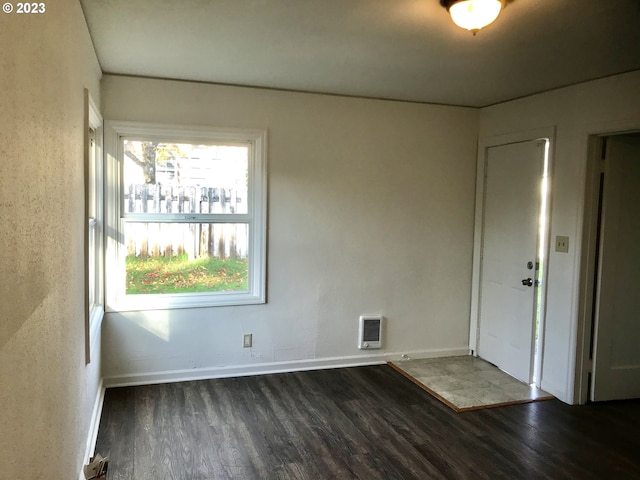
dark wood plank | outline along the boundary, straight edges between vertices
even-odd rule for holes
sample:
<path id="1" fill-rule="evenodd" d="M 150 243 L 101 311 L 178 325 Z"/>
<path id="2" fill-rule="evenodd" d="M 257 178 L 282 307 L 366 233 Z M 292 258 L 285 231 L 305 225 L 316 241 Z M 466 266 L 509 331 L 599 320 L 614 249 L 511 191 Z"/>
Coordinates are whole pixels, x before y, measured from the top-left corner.
<path id="1" fill-rule="evenodd" d="M 106 452 L 113 457 L 118 459 L 118 467 L 113 469 L 109 473 L 109 480 L 128 480 L 133 478 L 133 466 L 134 456 L 132 447 L 135 435 L 134 426 L 135 390 L 128 388 L 115 388 L 106 390 L 99 428 L 96 452 L 104 454 Z"/>
<path id="2" fill-rule="evenodd" d="M 451 479 L 557 479 L 640 478 L 640 400 L 570 407 L 556 400 L 460 413 L 453 411 L 386 365 L 110 389 L 106 393 L 96 451 L 111 456 L 109 480 L 210 479 Z"/>

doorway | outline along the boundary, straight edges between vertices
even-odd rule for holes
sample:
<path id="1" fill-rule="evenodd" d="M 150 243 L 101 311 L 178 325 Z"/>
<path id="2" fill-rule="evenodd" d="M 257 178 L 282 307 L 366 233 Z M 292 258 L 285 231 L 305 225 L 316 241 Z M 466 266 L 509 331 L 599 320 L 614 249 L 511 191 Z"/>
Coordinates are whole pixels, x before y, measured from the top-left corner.
<path id="1" fill-rule="evenodd" d="M 549 138 L 539 138 L 489 146 L 485 151 L 481 222 L 478 270 L 478 298 L 475 354 L 525 383 L 539 386 L 542 357 L 542 337 L 544 302 L 545 253 L 547 248 L 547 222 L 549 159 Z"/>
<path id="2" fill-rule="evenodd" d="M 640 397 L 640 352 L 637 348 L 640 337 L 640 288 L 637 280 L 640 275 L 640 197 L 640 132 L 592 138 L 591 149 L 599 154 L 591 163 L 592 208 L 590 217 L 586 223 L 590 228 L 585 232 L 591 240 L 588 244 L 588 286 L 590 290 L 591 306 L 588 317 L 589 331 L 588 358 L 590 365 L 587 384 L 588 398 L 593 401 L 616 400 Z"/>

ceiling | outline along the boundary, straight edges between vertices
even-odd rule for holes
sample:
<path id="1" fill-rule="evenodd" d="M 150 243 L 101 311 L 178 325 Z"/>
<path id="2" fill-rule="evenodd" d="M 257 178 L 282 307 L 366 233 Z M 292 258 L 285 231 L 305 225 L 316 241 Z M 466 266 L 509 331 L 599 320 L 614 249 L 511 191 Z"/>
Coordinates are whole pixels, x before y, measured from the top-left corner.
<path id="1" fill-rule="evenodd" d="M 640 0 L 512 0 L 493 24 L 474 35 L 454 25 L 438 0 L 80 0 L 104 73 L 189 80 L 217 83 L 466 106 L 481 107 L 552 89 L 640 68 Z"/>

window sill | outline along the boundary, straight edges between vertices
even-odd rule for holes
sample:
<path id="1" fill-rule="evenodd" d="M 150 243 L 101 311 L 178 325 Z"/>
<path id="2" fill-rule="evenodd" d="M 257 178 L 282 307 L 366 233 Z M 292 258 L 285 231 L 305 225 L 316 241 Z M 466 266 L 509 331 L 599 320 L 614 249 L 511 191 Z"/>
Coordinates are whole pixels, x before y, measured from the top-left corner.
<path id="1" fill-rule="evenodd" d="M 249 292 L 235 292 L 233 293 L 201 293 L 187 294 L 183 293 L 179 294 L 135 295 L 128 296 L 124 299 L 114 301 L 107 305 L 107 312 L 151 311 L 154 310 L 167 310 L 187 308 L 200 308 L 224 306 L 234 306 L 260 304 L 267 303 L 263 295 L 256 295 Z"/>

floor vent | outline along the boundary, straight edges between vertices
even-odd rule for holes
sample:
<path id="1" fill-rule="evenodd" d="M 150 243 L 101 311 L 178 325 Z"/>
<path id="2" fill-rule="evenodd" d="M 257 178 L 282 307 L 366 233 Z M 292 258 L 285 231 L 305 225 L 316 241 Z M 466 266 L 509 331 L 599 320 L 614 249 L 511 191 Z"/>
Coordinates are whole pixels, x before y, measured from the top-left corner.
<path id="1" fill-rule="evenodd" d="M 359 336 L 358 349 L 378 349 L 382 347 L 382 329 L 384 317 L 379 315 L 364 315 L 360 317 L 359 326 Z"/>

